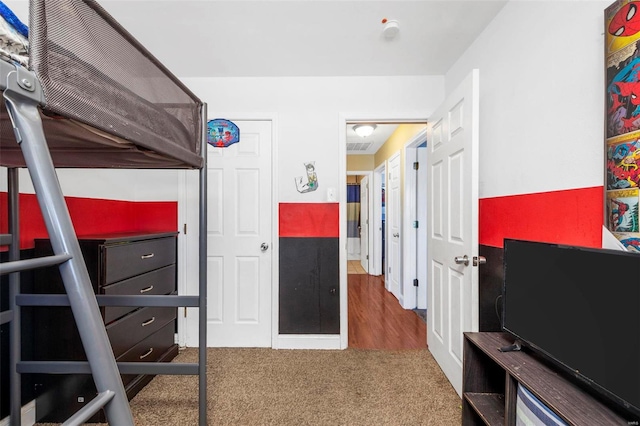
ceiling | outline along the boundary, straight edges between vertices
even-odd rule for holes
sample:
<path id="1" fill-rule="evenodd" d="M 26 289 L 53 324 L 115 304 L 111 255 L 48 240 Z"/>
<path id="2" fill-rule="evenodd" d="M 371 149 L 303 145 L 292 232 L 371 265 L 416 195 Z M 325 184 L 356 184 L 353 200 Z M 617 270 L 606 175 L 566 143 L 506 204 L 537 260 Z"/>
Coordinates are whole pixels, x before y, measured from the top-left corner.
<path id="1" fill-rule="evenodd" d="M 178 77 L 305 76 L 364 76 L 443 75 L 509 0 L 409 0 L 370 1 L 366 0 L 256 0 L 99 0 L 100 4 Z M 3 0 L 27 24 L 28 0 Z M 399 32 L 395 38 L 387 39 L 383 34 L 382 18 L 398 21 Z"/>
<path id="2" fill-rule="evenodd" d="M 271 77 L 444 75 L 509 0 L 389 0 L 385 1 L 345 0 L 99 0 L 100 4 L 171 71 L 179 77 Z M 381 124 L 368 139 L 372 144 L 368 151 L 348 151 L 349 154 L 373 154 L 395 129 L 396 125 Z M 28 0 L 3 0 L 23 22 L 28 23 Z M 399 33 L 393 38 L 385 38 L 383 18 L 398 21 Z M 347 143 L 363 142 L 348 126 Z"/>
<path id="3" fill-rule="evenodd" d="M 397 128 L 399 124 L 382 124 L 378 123 L 376 128 L 372 134 L 364 138 L 356 134 L 352 127 L 356 124 L 347 124 L 346 140 L 347 146 L 347 155 L 372 155 L 376 153 L 378 149 L 382 146 Z"/>

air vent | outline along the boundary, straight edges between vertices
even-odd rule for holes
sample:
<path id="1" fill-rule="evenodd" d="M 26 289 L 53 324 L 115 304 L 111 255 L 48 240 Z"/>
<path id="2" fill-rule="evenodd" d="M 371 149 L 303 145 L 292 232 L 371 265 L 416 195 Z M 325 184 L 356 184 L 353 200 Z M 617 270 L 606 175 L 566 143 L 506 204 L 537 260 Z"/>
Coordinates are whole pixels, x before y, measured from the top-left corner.
<path id="1" fill-rule="evenodd" d="M 372 144 L 372 142 L 363 142 L 361 143 L 347 143 L 347 151 L 367 151 L 370 147 Z"/>

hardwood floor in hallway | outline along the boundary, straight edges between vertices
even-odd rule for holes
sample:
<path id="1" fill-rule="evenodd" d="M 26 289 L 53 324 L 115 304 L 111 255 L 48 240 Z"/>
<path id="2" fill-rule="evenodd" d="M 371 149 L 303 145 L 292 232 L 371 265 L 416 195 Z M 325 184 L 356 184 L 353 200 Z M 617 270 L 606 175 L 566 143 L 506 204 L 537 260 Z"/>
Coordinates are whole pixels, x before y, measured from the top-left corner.
<path id="1" fill-rule="evenodd" d="M 348 344 L 350 348 L 395 350 L 402 349 L 427 349 L 426 334 L 426 324 L 415 312 L 403 309 L 396 298 L 384 288 L 383 276 L 373 276 L 365 274 L 348 274 Z"/>

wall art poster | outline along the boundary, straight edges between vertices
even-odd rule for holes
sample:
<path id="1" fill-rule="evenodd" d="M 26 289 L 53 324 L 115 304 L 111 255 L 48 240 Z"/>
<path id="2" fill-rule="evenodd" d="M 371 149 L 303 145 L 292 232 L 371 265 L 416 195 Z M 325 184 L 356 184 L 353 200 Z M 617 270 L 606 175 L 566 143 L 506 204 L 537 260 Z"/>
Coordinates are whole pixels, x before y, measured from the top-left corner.
<path id="1" fill-rule="evenodd" d="M 623 233 L 625 234 L 614 233 L 613 235 L 622 243 L 627 250 L 635 252 L 640 253 L 640 233 Z"/>
<path id="2" fill-rule="evenodd" d="M 640 136 L 629 138 L 616 138 L 608 141 L 606 170 L 607 176 L 607 189 L 610 190 L 618 189 L 635 188 L 640 186 Z"/>
<path id="3" fill-rule="evenodd" d="M 317 175 L 315 169 L 315 160 L 304 164 L 306 171 L 306 179 L 302 176 L 295 177 L 296 190 L 301 193 L 314 192 L 318 187 L 318 182 Z"/>
<path id="4" fill-rule="evenodd" d="M 238 126 L 230 120 L 222 119 L 213 119 L 208 121 L 207 126 L 207 143 L 215 147 L 227 147 L 240 141 L 240 132 Z"/>
<path id="5" fill-rule="evenodd" d="M 607 191 L 607 214 L 609 226 L 609 230 L 613 232 L 623 233 L 640 232 L 638 214 L 639 190 L 636 188 L 634 189 Z"/>
<path id="6" fill-rule="evenodd" d="M 605 9 L 605 62 L 606 66 L 605 87 L 606 111 L 605 115 L 606 153 L 606 214 L 605 225 L 627 247 L 635 246 L 638 230 L 638 189 L 640 182 L 640 1 L 618 0 Z"/>

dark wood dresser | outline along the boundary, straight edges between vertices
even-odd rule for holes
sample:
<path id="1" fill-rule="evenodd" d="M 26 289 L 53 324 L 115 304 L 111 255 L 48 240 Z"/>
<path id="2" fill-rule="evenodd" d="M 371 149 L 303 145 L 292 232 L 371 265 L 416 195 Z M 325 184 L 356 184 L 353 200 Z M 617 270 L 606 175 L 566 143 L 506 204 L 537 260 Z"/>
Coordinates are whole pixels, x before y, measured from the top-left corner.
<path id="1" fill-rule="evenodd" d="M 177 233 L 157 233 L 80 237 L 79 241 L 95 293 L 109 295 L 158 295 L 175 294 L 177 290 Z M 101 307 L 101 312 L 116 360 L 120 362 L 163 362 L 172 360 L 178 353 L 178 347 L 175 343 L 177 309 L 164 307 Z M 36 406 L 36 417 L 39 422 L 62 422 L 91 400 L 97 392 L 91 375 L 35 375 L 34 386 L 37 397 Z M 86 356 L 69 307 L 38 307 L 33 310 L 34 326 L 34 360 L 86 360 Z M 64 287 L 57 267 L 36 270 L 34 282 L 34 292 L 42 294 L 64 293 Z M 122 380 L 130 400 L 154 377 L 149 375 L 123 375 Z M 36 257 L 52 253 L 49 241 L 42 239 L 35 242 Z M 104 412 L 100 411 L 90 422 L 105 422 Z"/>

